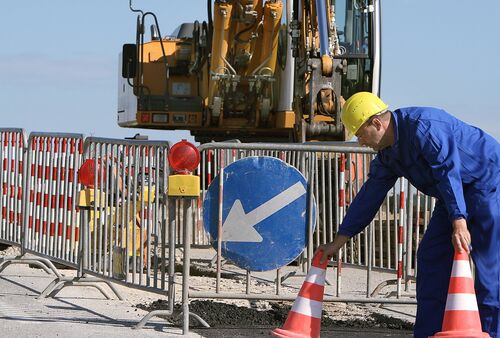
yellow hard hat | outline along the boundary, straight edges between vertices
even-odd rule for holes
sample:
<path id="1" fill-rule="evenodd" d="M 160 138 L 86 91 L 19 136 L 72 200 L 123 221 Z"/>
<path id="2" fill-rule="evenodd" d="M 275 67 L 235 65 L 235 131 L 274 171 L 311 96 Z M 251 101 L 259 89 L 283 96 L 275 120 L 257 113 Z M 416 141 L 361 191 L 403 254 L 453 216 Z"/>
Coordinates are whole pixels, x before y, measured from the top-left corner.
<path id="1" fill-rule="evenodd" d="M 359 128 L 372 116 L 380 113 L 386 110 L 389 107 L 377 96 L 369 92 L 358 92 L 350 97 L 343 106 L 341 114 L 341 119 L 346 129 L 349 134 L 355 135 Z"/>

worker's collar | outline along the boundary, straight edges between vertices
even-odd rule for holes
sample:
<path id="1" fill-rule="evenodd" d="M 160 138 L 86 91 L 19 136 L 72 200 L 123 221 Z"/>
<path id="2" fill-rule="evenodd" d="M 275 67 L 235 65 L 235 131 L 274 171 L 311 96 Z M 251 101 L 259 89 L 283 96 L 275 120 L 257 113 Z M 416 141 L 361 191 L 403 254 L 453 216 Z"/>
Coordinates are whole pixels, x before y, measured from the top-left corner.
<path id="1" fill-rule="evenodd" d="M 390 146 L 387 148 L 392 149 L 394 149 L 395 150 L 399 148 L 399 143 L 398 145 L 399 137 L 399 128 L 398 124 L 399 122 L 396 114 L 393 110 L 392 112 L 391 110 L 392 133 L 393 132 L 394 143 Z"/>

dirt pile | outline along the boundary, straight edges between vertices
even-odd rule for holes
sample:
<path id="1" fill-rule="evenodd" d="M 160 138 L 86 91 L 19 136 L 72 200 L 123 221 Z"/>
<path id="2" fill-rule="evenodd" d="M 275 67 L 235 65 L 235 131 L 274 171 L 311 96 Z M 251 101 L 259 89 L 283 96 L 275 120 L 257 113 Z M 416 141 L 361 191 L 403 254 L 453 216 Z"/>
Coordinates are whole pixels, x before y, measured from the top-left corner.
<path id="1" fill-rule="evenodd" d="M 283 325 L 291 308 L 292 303 L 286 302 L 264 302 L 252 303 L 253 307 L 248 307 L 207 300 L 196 300 L 191 302 L 189 308 L 191 312 L 201 316 L 212 328 L 247 327 L 278 327 Z M 353 328 L 385 328 L 403 330 L 411 330 L 413 326 L 410 322 L 368 311 L 364 306 L 358 306 L 351 304 L 330 303 L 325 305 L 321 324 L 322 328 L 346 327 Z M 138 308 L 148 311 L 168 309 L 168 303 L 164 300 L 159 300 L 148 304 L 137 304 Z M 181 305 L 177 304 L 174 308 L 174 315 L 165 318 L 175 326 L 182 326 Z M 195 328 L 201 325 L 191 318 L 189 326 Z"/>

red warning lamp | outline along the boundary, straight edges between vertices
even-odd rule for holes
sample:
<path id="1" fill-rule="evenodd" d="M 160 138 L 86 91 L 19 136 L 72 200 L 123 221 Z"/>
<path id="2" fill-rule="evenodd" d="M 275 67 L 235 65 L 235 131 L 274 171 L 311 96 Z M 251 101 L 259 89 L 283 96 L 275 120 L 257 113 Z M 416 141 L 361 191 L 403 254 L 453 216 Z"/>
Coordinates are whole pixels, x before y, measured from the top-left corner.
<path id="1" fill-rule="evenodd" d="M 87 159 L 80 167 L 78 173 L 78 182 L 83 185 L 87 186 L 89 188 L 94 188 L 95 177 L 95 173 L 96 161 L 93 159 Z M 98 181 L 97 181 L 99 185 L 101 179 L 101 175 L 103 175 L 103 180 L 106 180 L 106 173 L 102 172 L 100 162 L 99 160 L 97 163 Z"/>
<path id="2" fill-rule="evenodd" d="M 180 174 L 188 174 L 195 170 L 198 166 L 200 161 L 200 154 L 196 146 L 189 142 L 185 140 L 181 140 L 181 141 L 173 145 L 169 152 L 168 157 L 169 162 L 172 169 L 176 172 Z"/>

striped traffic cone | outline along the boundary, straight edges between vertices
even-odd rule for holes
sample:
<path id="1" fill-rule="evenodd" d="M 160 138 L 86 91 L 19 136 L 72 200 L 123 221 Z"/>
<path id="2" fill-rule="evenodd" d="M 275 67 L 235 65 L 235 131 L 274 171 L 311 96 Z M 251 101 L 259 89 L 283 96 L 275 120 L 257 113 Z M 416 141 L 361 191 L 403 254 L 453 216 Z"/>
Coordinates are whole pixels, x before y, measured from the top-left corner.
<path id="1" fill-rule="evenodd" d="M 320 262 L 323 252 L 319 250 L 313 258 L 312 265 L 288 316 L 283 327 L 275 329 L 272 334 L 279 337 L 292 337 L 297 338 L 301 337 L 305 338 L 308 337 L 315 338 L 320 336 L 320 332 L 322 308 L 322 304 L 326 271 L 328 260 L 321 264 Z"/>
<path id="2" fill-rule="evenodd" d="M 476 297 L 475 295 L 474 284 L 469 263 L 469 255 L 465 252 L 460 253 L 455 252 L 448 293 L 442 328 L 442 331 L 436 334 L 432 337 L 476 338 L 483 337 L 490 337 L 489 334 L 482 332 Z"/>

